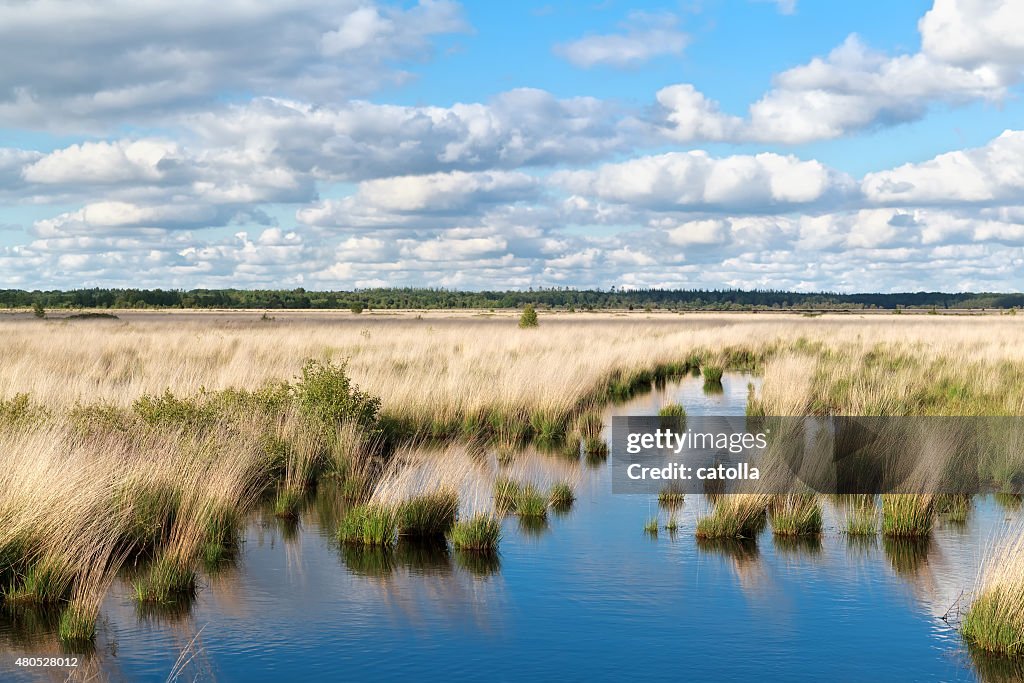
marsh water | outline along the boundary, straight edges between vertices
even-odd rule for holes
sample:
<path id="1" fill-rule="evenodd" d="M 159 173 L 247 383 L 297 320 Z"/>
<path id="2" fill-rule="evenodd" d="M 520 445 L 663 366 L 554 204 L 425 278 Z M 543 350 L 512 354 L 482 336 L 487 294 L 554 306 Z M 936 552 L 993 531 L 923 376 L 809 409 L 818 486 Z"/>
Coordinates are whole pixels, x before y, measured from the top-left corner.
<path id="1" fill-rule="evenodd" d="M 558 459 L 557 468 L 578 468 L 577 500 L 569 513 L 552 515 L 545 526 L 523 528 L 515 516 L 504 519 L 500 556 L 491 563 L 434 547 L 401 546 L 390 554 L 340 547 L 333 538 L 338 509 L 329 486 L 308 503 L 298 526 L 284 524 L 266 513 L 254 516 L 247 527 L 241 557 L 233 565 L 203 578 L 195 601 L 178 609 L 139 613 L 127 581 L 115 583 L 104 603 L 94 652 L 80 655 L 80 675 L 91 680 L 164 681 L 175 671 L 178 680 L 459 680 L 485 677 L 496 680 L 680 678 L 690 680 L 1016 680 L 1022 673 L 1001 660 L 979 657 L 965 648 L 956 630 L 958 600 L 973 587 L 982 555 L 1008 518 L 1018 515 L 1013 502 L 978 497 L 965 525 L 940 521 L 929 544 L 894 543 L 878 538 L 858 542 L 842 533 L 840 513 L 827 502 L 824 534 L 819 543 L 780 543 L 768 531 L 754 543 L 699 544 L 693 535 L 697 517 L 710 509 L 701 496 L 686 496 L 677 533 L 644 534 L 644 521 L 659 513 L 655 495 L 612 495 L 608 462 L 591 458 L 567 465 L 564 456 L 533 454 L 529 457 Z M 684 378 L 609 409 L 609 414 L 653 415 L 664 402 L 680 401 L 690 414 L 743 414 L 751 378 L 727 374 L 720 393 L 705 394 L 700 378 Z M 59 654 L 53 620 L 7 613 L 0 617 L 0 680 L 64 680 L 68 670 L 16 667 L 17 656 Z"/>

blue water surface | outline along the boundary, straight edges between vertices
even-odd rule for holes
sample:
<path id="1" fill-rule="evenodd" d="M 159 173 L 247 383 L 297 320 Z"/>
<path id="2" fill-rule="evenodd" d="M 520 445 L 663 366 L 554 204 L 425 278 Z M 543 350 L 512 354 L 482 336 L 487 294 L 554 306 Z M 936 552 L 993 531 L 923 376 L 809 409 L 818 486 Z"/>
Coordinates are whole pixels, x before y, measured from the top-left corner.
<path id="1" fill-rule="evenodd" d="M 826 506 L 826 531 L 820 543 L 785 544 L 774 540 L 769 532 L 752 544 L 702 544 L 694 538 L 695 519 L 709 508 L 701 496 L 687 496 L 675 534 L 645 535 L 643 525 L 650 516 L 668 517 L 651 495 L 613 495 L 607 463 L 583 460 L 575 505 L 567 514 L 551 516 L 546 528 L 525 530 L 514 516 L 504 520 L 499 565 L 486 566 L 446 549 L 379 556 L 359 549 L 342 549 L 334 540 L 329 489 L 309 504 L 297 529 L 288 528 L 267 514 L 257 515 L 247 527 L 243 554 L 235 566 L 204 580 L 195 602 L 176 613 L 139 614 L 127 581 L 116 583 L 104 604 L 95 653 L 83 657 L 78 677 L 118 681 L 213 680 L 227 681 L 356 680 L 633 680 L 641 678 L 698 680 L 929 681 L 1015 680 L 1016 672 L 1000 661 L 980 658 L 967 651 L 955 630 L 957 601 L 974 586 L 981 557 L 1007 517 L 1017 514 L 980 497 L 965 526 L 940 523 L 929 545 L 901 545 L 875 539 L 856 543 L 842 533 L 839 512 Z M 609 414 L 653 414 L 667 401 L 681 401 L 690 414 L 743 414 L 750 377 L 726 375 L 721 393 L 705 394 L 700 378 L 686 378 L 609 409 Z M 17 656 L 58 652 L 45 628 L 31 636 L 9 618 L 0 618 L 0 680 L 65 680 L 67 669 L 27 669 L 13 665 Z"/>

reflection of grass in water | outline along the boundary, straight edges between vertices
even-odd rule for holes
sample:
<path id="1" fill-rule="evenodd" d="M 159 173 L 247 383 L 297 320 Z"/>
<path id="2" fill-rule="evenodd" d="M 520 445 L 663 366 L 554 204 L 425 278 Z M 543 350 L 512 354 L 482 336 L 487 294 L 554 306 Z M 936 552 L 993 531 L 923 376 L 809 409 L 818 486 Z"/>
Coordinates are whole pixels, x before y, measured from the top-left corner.
<path id="1" fill-rule="evenodd" d="M 927 557 L 932 545 L 930 538 L 916 538 L 883 536 L 883 548 L 893 568 L 898 574 L 911 575 L 915 574 L 927 564 Z"/>
<path id="2" fill-rule="evenodd" d="M 822 539 L 820 534 L 812 535 L 780 535 L 776 534 L 773 541 L 775 548 L 781 552 L 793 554 L 818 555 L 822 552 Z"/>
<path id="3" fill-rule="evenodd" d="M 600 450 L 587 450 L 584 460 L 588 467 L 595 469 L 599 468 L 607 462 L 608 454 L 608 449 L 607 445 L 604 441 L 600 441 L 603 446 Z"/>
<path id="4" fill-rule="evenodd" d="M 193 596 L 188 596 L 173 602 L 162 603 L 152 602 L 136 602 L 135 607 L 136 614 L 141 621 L 157 624 L 166 624 L 171 625 L 183 622 L 189 618 L 194 601 Z"/>
<path id="5" fill-rule="evenodd" d="M 342 557 L 346 567 L 352 574 L 369 577 L 381 577 L 390 575 L 395 568 L 395 558 L 393 549 L 377 545 L 370 545 L 342 543 L 341 548 Z"/>
<path id="6" fill-rule="evenodd" d="M 34 647 L 51 638 L 58 628 L 61 612 L 60 608 L 52 605 L 4 604 L 0 616 L 0 625 L 7 626 L 5 638 L 9 638 L 13 645 L 27 647 Z"/>
<path id="7" fill-rule="evenodd" d="M 534 537 L 539 537 L 544 535 L 550 528 L 547 518 L 538 516 L 520 516 L 518 522 L 518 527 L 525 536 Z"/>
<path id="8" fill-rule="evenodd" d="M 702 389 L 704 394 L 711 396 L 724 394 L 724 386 L 720 381 L 714 382 L 705 381 Z"/>
<path id="9" fill-rule="evenodd" d="M 279 530 L 282 540 L 286 543 L 291 543 L 299 540 L 299 533 L 302 527 L 297 517 L 293 518 L 279 518 L 275 519 L 277 529 Z"/>
<path id="10" fill-rule="evenodd" d="M 356 575 L 370 577 L 386 577 L 398 568 L 404 568 L 415 574 L 424 575 L 443 575 L 451 572 L 451 559 L 447 544 L 443 542 L 415 540 L 402 540 L 392 547 L 357 544 L 341 544 L 341 556 L 349 571 Z"/>
<path id="11" fill-rule="evenodd" d="M 850 555 L 855 556 L 867 556 L 871 554 L 877 546 L 877 538 L 875 534 L 868 535 L 866 534 L 847 534 L 847 550 Z"/>
<path id="12" fill-rule="evenodd" d="M 1024 498 L 1019 494 L 999 492 L 994 495 L 995 502 L 1006 512 L 1019 512 L 1024 504 Z"/>
<path id="13" fill-rule="evenodd" d="M 427 541 L 409 539 L 400 541 L 394 549 L 394 560 L 396 565 L 409 569 L 413 574 L 432 575 L 447 574 L 451 572 L 451 557 L 447 543 L 443 539 L 439 542 L 435 540 Z"/>
<path id="14" fill-rule="evenodd" d="M 700 551 L 724 556 L 734 560 L 740 564 L 755 562 L 760 559 L 760 553 L 756 541 L 752 539 L 722 538 L 704 538 L 698 537 L 696 541 L 697 547 Z"/>
<path id="15" fill-rule="evenodd" d="M 671 510 L 676 510 L 682 507 L 685 499 L 685 494 L 675 485 L 670 484 L 664 488 L 659 492 L 658 501 L 660 507 Z"/>
<path id="16" fill-rule="evenodd" d="M 455 559 L 458 565 L 475 576 L 480 577 L 486 577 L 498 573 L 501 567 L 500 555 L 496 552 L 481 552 L 456 550 L 455 555 Z"/>
<path id="17" fill-rule="evenodd" d="M 985 683 L 1018 683 L 1024 680 L 1024 659 L 1017 657 L 1008 657 L 1000 655 L 995 655 L 969 643 L 968 649 L 974 670 L 977 672 L 979 680 Z"/>

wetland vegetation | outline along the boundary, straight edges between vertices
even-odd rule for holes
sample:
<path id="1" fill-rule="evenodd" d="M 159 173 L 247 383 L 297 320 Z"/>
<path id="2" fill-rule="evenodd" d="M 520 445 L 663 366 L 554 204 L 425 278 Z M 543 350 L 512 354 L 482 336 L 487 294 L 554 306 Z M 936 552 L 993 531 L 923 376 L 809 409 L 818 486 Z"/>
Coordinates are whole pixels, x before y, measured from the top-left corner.
<path id="1" fill-rule="evenodd" d="M 941 317 L 767 319 L 763 316 L 605 317 L 587 319 L 541 313 L 539 328 L 519 330 L 514 312 L 484 319 L 468 316 L 320 321 L 233 315 L 203 320 L 0 320 L 5 350 L 0 387 L 0 570 L 4 609 L 46 608 L 59 614 L 58 635 L 68 648 L 81 649 L 93 640 L 104 596 L 115 581 L 128 580 L 140 610 L 153 606 L 186 606 L 194 597 L 199 573 L 237 558 L 245 520 L 263 506 L 287 529 L 308 515 L 309 499 L 329 497 L 338 508 L 331 535 L 352 559 L 380 571 L 409 554 L 456 552 L 458 561 L 487 575 L 497 566 L 504 516 L 515 515 L 525 533 L 544 534 L 549 517 L 574 506 L 580 463 L 600 465 L 607 450 L 601 415 L 605 405 L 698 370 L 705 385 L 720 385 L 727 372 L 755 373 L 762 382 L 745 407 L 753 415 L 1021 415 L 1024 411 L 1024 355 L 1017 316 L 962 319 Z M 723 548 L 739 564 L 767 527 L 792 552 L 806 552 L 823 533 L 823 496 L 802 490 L 780 496 L 755 491 L 707 497 L 692 530 L 703 547 Z M 984 571 L 969 592 L 959 630 L 974 648 L 1019 657 L 1024 635 L 1024 564 L 1020 560 L 1021 529 L 1011 528 L 989 552 Z M 971 497 L 924 493 L 842 497 L 843 527 L 852 540 L 882 534 L 888 547 L 927 542 L 939 520 L 963 524 L 972 513 Z M 1018 506 L 1024 474 L 1024 436 L 1007 434 L 1006 447 L 979 460 L 979 478 Z M 669 519 L 637 519 L 651 537 L 662 527 L 675 536 L 685 496 L 668 488 L 656 497 Z M 688 406 L 672 403 L 655 409 L 667 416 L 685 418 Z M 517 454 L 532 449 L 551 463 L 538 469 Z M 916 554 L 900 550 L 900 567 Z"/>

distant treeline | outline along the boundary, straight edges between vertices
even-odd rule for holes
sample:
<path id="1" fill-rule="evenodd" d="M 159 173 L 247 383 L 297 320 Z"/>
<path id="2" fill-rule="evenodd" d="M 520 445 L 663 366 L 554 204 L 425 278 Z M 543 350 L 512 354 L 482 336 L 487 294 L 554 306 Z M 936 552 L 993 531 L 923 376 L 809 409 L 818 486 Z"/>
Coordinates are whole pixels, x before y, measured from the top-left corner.
<path id="1" fill-rule="evenodd" d="M 548 288 L 519 291 L 464 291 L 422 288 L 387 288 L 341 291 L 207 289 L 181 290 L 92 288 L 67 291 L 0 290 L 0 307 L 19 308 L 38 306 L 60 309 L 88 308 L 281 309 L 404 309 L 517 308 L 529 303 L 541 307 L 582 310 L 605 309 L 737 310 L 800 309 L 827 310 L 831 309 L 966 308 L 1012 308 L 1024 306 L 1024 293 L 944 293 L 940 292 L 839 294 L 826 292 L 804 293 L 770 290 L 683 290 L 639 289 L 579 290 L 564 288 Z"/>

